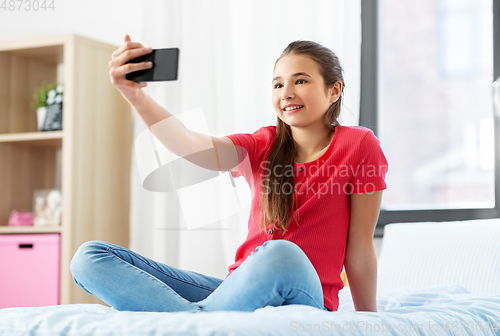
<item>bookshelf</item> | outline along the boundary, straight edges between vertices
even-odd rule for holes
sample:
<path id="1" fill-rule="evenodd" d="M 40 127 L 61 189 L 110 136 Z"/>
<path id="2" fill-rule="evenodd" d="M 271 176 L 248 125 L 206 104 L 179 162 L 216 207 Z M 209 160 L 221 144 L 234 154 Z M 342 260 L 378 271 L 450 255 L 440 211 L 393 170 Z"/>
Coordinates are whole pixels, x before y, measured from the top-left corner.
<path id="1" fill-rule="evenodd" d="M 118 47 L 73 34 L 58 35 L 0 42 L 0 131 L 0 234 L 59 233 L 61 238 L 60 255 L 60 304 L 79 303 L 102 303 L 75 284 L 69 269 L 70 260 L 80 245 L 89 240 L 101 240 L 127 247 L 129 242 L 129 208 L 130 170 L 132 146 L 132 119 L 129 105 L 110 83 L 108 63 L 112 52 Z M 55 227 L 8 227 L 8 220 L 11 210 L 32 210 L 33 192 L 39 189 L 61 189 L 63 208 L 62 225 Z M 63 131 L 37 132 L 36 111 L 32 106 L 34 90 L 45 82 L 49 83 L 57 81 L 64 83 L 63 118 Z"/>

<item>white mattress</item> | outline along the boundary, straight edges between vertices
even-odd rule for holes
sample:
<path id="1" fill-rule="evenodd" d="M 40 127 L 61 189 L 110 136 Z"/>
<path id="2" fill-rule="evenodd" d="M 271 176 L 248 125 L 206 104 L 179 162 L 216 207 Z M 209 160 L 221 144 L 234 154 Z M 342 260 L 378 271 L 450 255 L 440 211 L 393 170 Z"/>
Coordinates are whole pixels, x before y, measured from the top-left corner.
<path id="1" fill-rule="evenodd" d="M 92 304 L 65 305 L 31 308 L 9 308 L 0 310 L 0 334 L 4 336 L 17 335 L 63 336 L 96 335 L 118 335 L 122 336 L 153 335 L 288 335 L 296 334 L 305 335 L 341 334 L 346 335 L 400 334 L 413 335 L 500 335 L 500 296 L 492 296 L 472 294 L 461 286 L 441 286 L 418 291 L 401 290 L 378 297 L 378 312 L 352 312 L 352 301 L 348 290 L 341 290 L 339 312 L 329 312 L 308 306 L 298 305 L 290 305 L 277 307 L 265 307 L 252 312 L 223 312 L 185 313 L 121 312 L 102 305 Z M 392 329 L 392 333 L 384 332 Z"/>

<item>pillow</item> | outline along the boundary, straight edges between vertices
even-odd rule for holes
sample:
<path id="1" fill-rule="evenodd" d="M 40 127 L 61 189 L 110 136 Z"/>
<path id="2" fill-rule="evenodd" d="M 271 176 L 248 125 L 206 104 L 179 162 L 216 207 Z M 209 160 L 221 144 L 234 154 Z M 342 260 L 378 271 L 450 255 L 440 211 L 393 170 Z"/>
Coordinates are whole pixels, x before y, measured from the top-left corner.
<path id="1" fill-rule="evenodd" d="M 440 285 L 459 285 L 473 293 L 483 294 L 500 295 L 500 219 L 490 219 L 486 220 L 477 220 L 449 222 L 404 223 L 390 224 L 385 226 L 381 250 L 378 262 L 377 295 L 400 289 L 417 290 Z"/>

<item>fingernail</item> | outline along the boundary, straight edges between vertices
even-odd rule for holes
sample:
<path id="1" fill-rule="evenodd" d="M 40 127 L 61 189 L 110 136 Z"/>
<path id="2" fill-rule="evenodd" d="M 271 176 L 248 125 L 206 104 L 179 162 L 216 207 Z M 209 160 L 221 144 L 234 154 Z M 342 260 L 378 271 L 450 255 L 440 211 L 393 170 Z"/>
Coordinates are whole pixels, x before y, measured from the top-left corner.
<path id="1" fill-rule="evenodd" d="M 154 49 L 152 47 L 148 47 L 147 49 L 146 47 L 146 51 L 150 52 Z"/>
<path id="2" fill-rule="evenodd" d="M 145 64 L 149 67 L 152 67 L 153 63 L 152 65 L 152 62 L 148 62 Z"/>

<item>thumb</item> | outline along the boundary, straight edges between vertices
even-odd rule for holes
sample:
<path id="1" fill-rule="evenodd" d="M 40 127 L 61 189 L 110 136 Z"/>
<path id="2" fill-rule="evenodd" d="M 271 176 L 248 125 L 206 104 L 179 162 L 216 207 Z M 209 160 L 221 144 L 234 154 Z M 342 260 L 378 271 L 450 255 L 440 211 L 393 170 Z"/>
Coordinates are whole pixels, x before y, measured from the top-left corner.
<path id="1" fill-rule="evenodd" d="M 128 35 L 129 34 L 125 35 L 125 40 L 123 41 L 127 42 L 130 42 L 131 40 L 130 36 Z"/>

